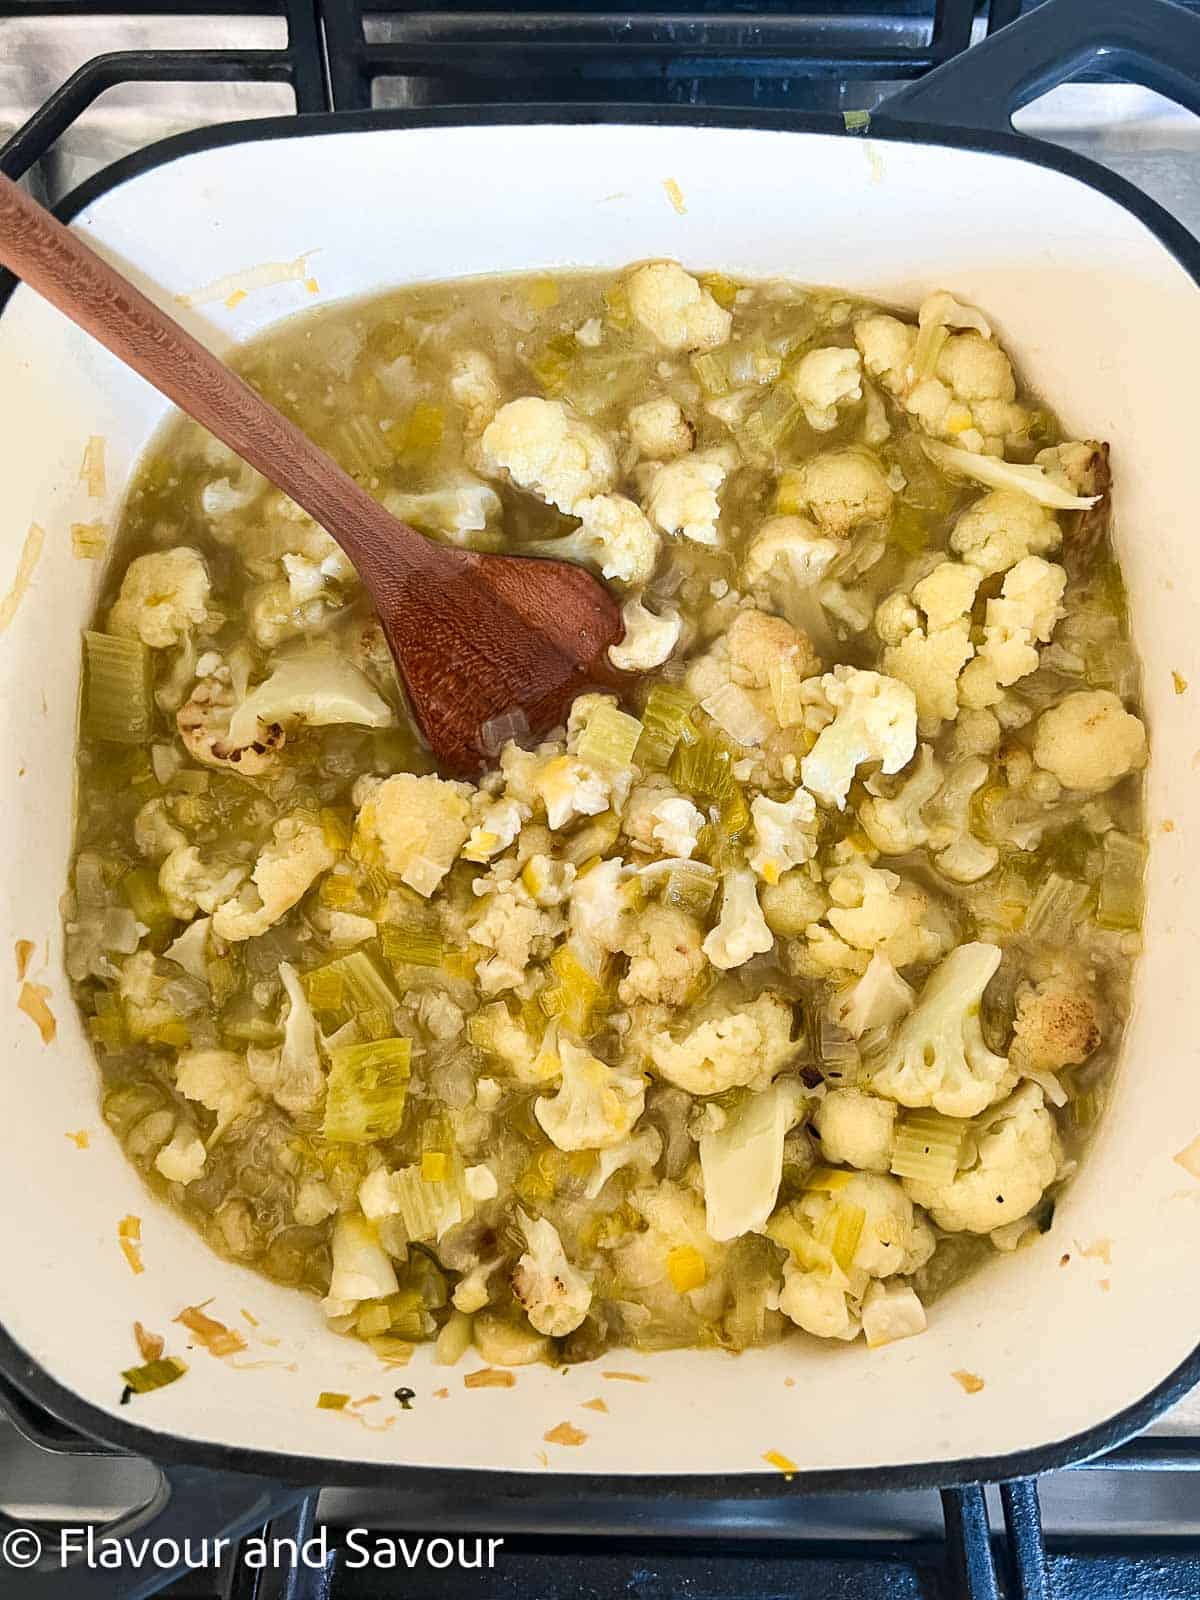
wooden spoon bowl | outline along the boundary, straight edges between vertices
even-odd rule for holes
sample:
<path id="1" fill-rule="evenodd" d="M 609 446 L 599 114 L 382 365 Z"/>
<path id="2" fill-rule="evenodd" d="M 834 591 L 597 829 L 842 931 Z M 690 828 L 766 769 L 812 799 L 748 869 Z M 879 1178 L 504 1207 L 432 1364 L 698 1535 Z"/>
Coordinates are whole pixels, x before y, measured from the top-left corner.
<path id="1" fill-rule="evenodd" d="M 583 688 L 627 682 L 608 662 L 606 650 L 624 634 L 619 606 L 602 583 L 578 566 L 552 560 L 478 553 L 437 544 L 394 517 L 300 430 L 12 181 L 0 174 L 0 262 L 291 497 L 347 551 L 371 597 L 409 698 L 411 710 L 441 768 L 464 775 L 477 772 L 492 754 L 483 730 L 498 718 L 523 715 L 530 734 L 538 736 L 564 721 L 572 701 Z"/>

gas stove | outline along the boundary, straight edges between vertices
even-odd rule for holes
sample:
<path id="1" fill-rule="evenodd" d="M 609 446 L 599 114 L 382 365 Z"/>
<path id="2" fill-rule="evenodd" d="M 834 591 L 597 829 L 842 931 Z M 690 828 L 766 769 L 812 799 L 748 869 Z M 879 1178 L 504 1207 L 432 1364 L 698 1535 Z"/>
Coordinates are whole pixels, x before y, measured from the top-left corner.
<path id="1" fill-rule="evenodd" d="M 168 135 L 212 124 L 299 112 L 347 112 L 538 100 L 767 107 L 858 113 L 1012 21 L 1041 0 L 759 0 L 613 11 L 597 0 L 505 10 L 486 0 L 463 6 L 424 0 L 399 8 L 371 0 L 278 0 L 273 4 L 140 4 L 131 15 L 83 0 L 0 0 L 0 165 L 53 204 L 110 163 Z M 255 1569 L 249 1543 L 236 1538 L 188 1575 L 122 1576 L 105 1589 L 64 1576 L 52 1593 L 226 1597 L 513 1596 L 799 1595 L 1011 1597 L 1200 1596 L 1200 1391 L 1180 1402 L 1140 1438 L 1086 1466 L 1030 1482 L 929 1491 L 717 1499 L 701 1494 L 652 1499 L 629 1488 L 583 1501 L 544 1478 L 527 1498 L 496 1501 L 462 1486 L 395 1493 L 333 1485 L 283 1493 L 262 1511 L 270 1537 L 316 1540 L 314 1563 L 291 1572 Z M 1082 79 L 1060 85 L 1017 112 L 1016 127 L 1115 169 L 1200 235 L 1200 120 L 1148 89 L 1107 78 L 1094 68 Z M 156 1466 L 91 1445 L 7 1392 L 0 1395 L 0 1526 L 124 1523 L 160 1494 Z M 495 1566 L 466 1572 L 411 1558 L 416 1539 L 502 1539 Z M 355 1561 L 364 1538 L 407 1541 L 394 1569 Z M 210 1534 L 221 1532 L 224 1502 L 214 1494 Z"/>

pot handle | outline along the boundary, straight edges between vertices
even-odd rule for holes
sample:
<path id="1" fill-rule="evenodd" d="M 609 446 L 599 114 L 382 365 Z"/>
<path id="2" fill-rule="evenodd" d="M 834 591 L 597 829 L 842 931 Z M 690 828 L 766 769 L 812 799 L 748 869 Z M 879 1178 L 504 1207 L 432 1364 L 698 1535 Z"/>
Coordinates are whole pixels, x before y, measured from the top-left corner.
<path id="1" fill-rule="evenodd" d="M 884 100 L 871 120 L 929 127 L 951 127 L 996 133 L 1012 133 L 1011 117 L 1020 107 L 1087 68 L 1102 68 L 1109 74 L 1159 92 L 1193 112 L 1200 113 L 1200 18 L 1168 0 L 1050 0 Z"/>
<path id="2" fill-rule="evenodd" d="M 104 1540 L 128 1540 L 119 1565 L 108 1569 L 87 1558 L 86 1549 L 65 1560 L 61 1523 L 22 1523 L 0 1512 L 0 1589 L 6 1600 L 145 1600 L 190 1570 L 185 1557 L 172 1564 L 170 1556 L 190 1539 L 193 1568 L 205 1540 L 204 1568 L 215 1578 L 215 1566 L 234 1551 L 238 1540 L 317 1492 L 236 1473 L 179 1464 L 160 1466 L 160 1488 L 148 1505 L 94 1530 L 97 1554 Z M 165 1564 L 157 1564 L 151 1553 L 155 1540 L 164 1540 Z M 85 1529 L 69 1529 L 74 1546 L 85 1537 Z M 223 1540 L 219 1553 L 213 1550 L 217 1540 Z"/>

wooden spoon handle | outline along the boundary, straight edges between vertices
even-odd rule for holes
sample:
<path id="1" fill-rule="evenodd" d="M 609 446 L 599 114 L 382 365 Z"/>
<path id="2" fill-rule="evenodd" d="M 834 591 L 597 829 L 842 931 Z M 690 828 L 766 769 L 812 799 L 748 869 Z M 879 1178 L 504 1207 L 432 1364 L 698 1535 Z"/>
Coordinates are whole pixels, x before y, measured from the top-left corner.
<path id="1" fill-rule="evenodd" d="M 370 565 L 372 550 L 378 550 L 381 507 L 364 489 L 292 423 L 11 180 L 0 173 L 0 262 L 285 492 L 335 537 L 356 564 Z M 394 560 L 425 567 L 435 564 L 435 547 L 398 521 L 390 541 Z"/>

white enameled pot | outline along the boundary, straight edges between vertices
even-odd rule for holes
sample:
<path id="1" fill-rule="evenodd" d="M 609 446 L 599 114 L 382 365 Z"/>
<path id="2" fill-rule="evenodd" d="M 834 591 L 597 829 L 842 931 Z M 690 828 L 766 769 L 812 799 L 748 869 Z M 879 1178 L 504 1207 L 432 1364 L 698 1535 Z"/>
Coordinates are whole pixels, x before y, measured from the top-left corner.
<path id="1" fill-rule="evenodd" d="M 1168 1382 L 1200 1338 L 1200 1186 L 1171 1158 L 1200 1131 L 1200 1025 L 1193 963 L 1200 933 L 1200 650 L 1194 385 L 1200 366 L 1200 294 L 1192 277 L 1144 220 L 1073 174 L 990 150 L 752 126 L 480 123 L 185 141 L 94 196 L 73 219 L 81 234 L 220 351 L 317 302 L 326 304 L 404 283 L 529 269 L 614 268 L 638 258 L 672 256 L 693 267 L 830 284 L 909 306 L 938 286 L 984 308 L 1027 379 L 1053 402 L 1073 434 L 1112 440 L 1117 538 L 1142 657 L 1153 755 L 1147 786 L 1151 848 L 1144 956 L 1113 1106 L 1047 1237 L 975 1276 L 935 1305 L 926 1335 L 874 1352 L 797 1338 L 735 1359 L 718 1353 L 614 1354 L 598 1366 L 646 1374 L 646 1384 L 602 1380 L 595 1366 L 522 1369 L 514 1389 L 463 1389 L 472 1361 L 438 1370 L 423 1349 L 403 1374 L 418 1400 L 388 1431 L 371 1432 L 314 1405 L 322 1389 L 362 1394 L 392 1386 L 367 1348 L 327 1332 L 317 1303 L 215 1257 L 179 1219 L 150 1198 L 98 1114 L 96 1068 L 63 976 L 59 905 L 70 856 L 80 628 L 88 621 L 103 574 L 71 553 L 72 522 L 117 519 L 132 469 L 166 415 L 166 402 L 22 287 L 0 317 L 1 592 L 14 579 L 28 526 L 46 533 L 33 580 L 0 640 L 0 799 L 5 824 L 0 926 L 9 1002 L 0 1006 L 0 1211 L 8 1221 L 0 1291 L 7 1374 L 69 1420 L 153 1452 L 305 1470 L 322 1478 L 389 1465 L 616 1474 L 760 1473 L 765 1451 L 782 1451 L 804 1472 L 913 1468 L 933 1479 L 965 1461 L 1052 1460 Z M 252 1338 L 245 1370 L 194 1349 L 185 1379 L 119 1412 L 120 1371 L 135 1359 L 130 1326 L 136 1318 L 183 1351 L 180 1307 L 211 1299 L 210 1311 Z M 177 299 L 250 268 L 305 257 L 304 272 L 228 306 L 218 297 L 186 311 Z M 37 946 L 30 977 L 48 986 L 59 1032 L 48 1047 L 18 1005 L 12 950 L 24 938 Z M 78 478 L 89 436 L 107 440 L 107 498 L 97 507 Z M 144 1274 L 134 1276 L 117 1246 L 118 1219 L 141 1215 Z M 542 1441 L 565 1419 L 589 1435 L 573 1450 Z M 963 1368 L 985 1379 L 969 1397 L 950 1374 Z M 669 179 L 683 192 L 682 215 L 663 189 Z M 602 1393 L 609 1413 L 579 1409 Z M 86 1150 L 66 1135 L 88 1129 Z"/>

